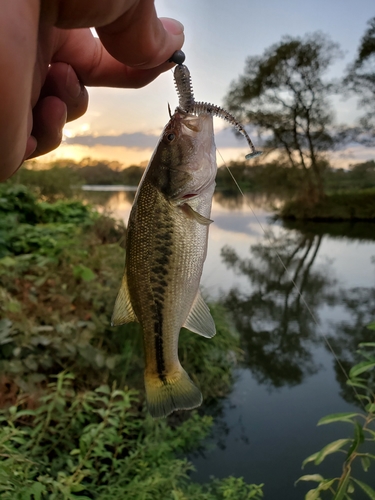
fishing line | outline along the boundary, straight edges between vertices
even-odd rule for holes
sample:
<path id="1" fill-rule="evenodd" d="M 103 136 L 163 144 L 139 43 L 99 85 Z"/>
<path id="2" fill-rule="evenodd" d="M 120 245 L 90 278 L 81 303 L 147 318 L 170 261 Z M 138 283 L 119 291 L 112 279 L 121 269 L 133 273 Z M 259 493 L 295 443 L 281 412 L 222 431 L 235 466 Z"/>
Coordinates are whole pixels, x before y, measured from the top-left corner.
<path id="1" fill-rule="evenodd" d="M 333 356 L 337 364 L 348 382 L 350 379 L 346 370 L 336 354 L 327 337 L 324 333 L 318 320 L 308 304 L 294 279 L 279 253 L 275 247 L 269 233 L 264 227 L 250 204 L 249 206 L 252 214 L 262 230 L 272 249 L 275 253 L 278 259 L 286 273 L 287 277 L 294 287 L 298 295 L 317 328 L 318 332 L 322 337 Z M 246 200 L 245 195 L 225 161 L 218 148 L 217 151 L 232 179 L 243 198 Z M 358 392 L 354 386 L 351 386 L 363 409 L 365 410 L 365 406 Z"/>

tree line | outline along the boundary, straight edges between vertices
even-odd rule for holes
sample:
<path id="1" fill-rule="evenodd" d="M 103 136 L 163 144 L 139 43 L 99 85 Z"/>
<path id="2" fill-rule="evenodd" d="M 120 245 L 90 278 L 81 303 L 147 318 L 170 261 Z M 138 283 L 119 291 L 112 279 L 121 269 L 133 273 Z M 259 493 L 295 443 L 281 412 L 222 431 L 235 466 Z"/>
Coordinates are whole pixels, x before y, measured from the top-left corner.
<path id="1" fill-rule="evenodd" d="M 225 106 L 239 117 L 242 122 L 254 126 L 263 137 L 263 146 L 266 153 L 277 150 L 282 153 L 290 168 L 303 170 L 305 192 L 309 198 L 318 200 L 324 197 L 323 171 L 326 164 L 325 154 L 346 143 L 353 141 L 369 146 L 375 145 L 375 17 L 368 22 L 368 26 L 361 40 L 355 61 L 349 65 L 342 80 L 327 78 L 327 74 L 333 63 L 343 56 L 340 46 L 324 34 L 317 32 L 300 37 L 284 36 L 282 40 L 266 49 L 262 55 L 247 57 L 244 73 L 232 84 L 225 100 Z M 357 96 L 364 113 L 357 125 L 339 126 L 334 124 L 334 115 L 330 98 L 339 94 L 346 96 Z"/>

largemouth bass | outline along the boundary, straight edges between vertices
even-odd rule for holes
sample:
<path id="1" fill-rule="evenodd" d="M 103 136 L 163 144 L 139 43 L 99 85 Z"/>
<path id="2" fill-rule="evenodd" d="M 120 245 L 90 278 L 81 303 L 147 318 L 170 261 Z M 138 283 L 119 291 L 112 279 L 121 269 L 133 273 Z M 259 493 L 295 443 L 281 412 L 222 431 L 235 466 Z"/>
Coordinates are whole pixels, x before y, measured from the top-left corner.
<path id="1" fill-rule="evenodd" d="M 229 113 L 214 105 L 194 101 L 188 69 L 181 64 L 175 70 L 176 84 L 180 99 L 180 104 L 164 129 L 155 151 L 139 185 L 128 222 L 125 271 L 115 305 L 112 320 L 113 326 L 132 321 L 139 321 L 142 327 L 145 358 L 145 368 L 144 377 L 148 409 L 153 417 L 164 417 L 178 409 L 193 409 L 202 403 L 201 393 L 181 365 L 178 356 L 178 338 L 182 327 L 209 338 L 215 335 L 215 326 L 209 310 L 200 293 L 199 286 L 207 251 L 208 231 L 217 169 L 213 125 L 213 116 L 220 116 L 229 121 L 246 137 L 253 150 L 252 156 L 258 155 L 244 129 Z"/>
<path id="2" fill-rule="evenodd" d="M 116 325 L 131 321 L 138 321 L 142 324 L 145 356 L 145 383 L 148 408 L 153 417 L 165 416 L 178 409 L 191 409 L 201 404 L 202 396 L 181 365 L 178 358 L 178 338 L 182 326 L 206 337 L 212 337 L 215 333 L 215 326 L 207 306 L 203 300 L 199 290 L 199 285 L 207 250 L 208 230 L 217 169 L 212 114 L 196 116 L 180 111 L 176 111 L 165 128 L 138 189 L 128 223 L 126 251 L 126 266 L 121 288 L 115 305 L 112 323 Z"/>

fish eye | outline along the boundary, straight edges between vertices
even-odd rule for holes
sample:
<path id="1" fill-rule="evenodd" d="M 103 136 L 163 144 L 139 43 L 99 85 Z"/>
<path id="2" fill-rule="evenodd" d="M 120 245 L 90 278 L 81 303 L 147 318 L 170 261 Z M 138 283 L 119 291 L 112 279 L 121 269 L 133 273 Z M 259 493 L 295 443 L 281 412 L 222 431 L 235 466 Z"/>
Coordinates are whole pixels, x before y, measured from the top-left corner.
<path id="1" fill-rule="evenodd" d="M 168 141 L 172 142 L 175 138 L 175 134 L 171 133 L 167 136 Z"/>

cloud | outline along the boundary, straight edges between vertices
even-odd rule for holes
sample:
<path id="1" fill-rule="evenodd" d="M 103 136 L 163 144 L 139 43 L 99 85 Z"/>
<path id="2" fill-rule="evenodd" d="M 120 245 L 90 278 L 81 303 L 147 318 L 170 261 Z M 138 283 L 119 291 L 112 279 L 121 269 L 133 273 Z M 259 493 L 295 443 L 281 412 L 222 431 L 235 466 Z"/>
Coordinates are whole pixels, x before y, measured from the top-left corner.
<path id="1" fill-rule="evenodd" d="M 138 131 L 137 133 L 125 133 L 118 135 L 89 135 L 91 134 L 78 135 L 71 137 L 66 137 L 63 143 L 70 145 L 81 145 L 91 147 L 98 145 L 117 147 L 123 147 L 139 149 L 154 149 L 158 141 L 159 135 L 147 134 Z M 244 137 L 235 135 L 232 128 L 225 128 L 216 133 L 215 134 L 215 142 L 218 148 L 242 148 L 246 147 L 246 141 Z"/>
<path id="2" fill-rule="evenodd" d="M 66 137 L 64 143 L 71 145 L 81 145 L 91 147 L 98 145 L 117 147 L 121 147 L 140 149 L 152 149 L 156 146 L 159 137 L 155 135 L 147 134 L 140 132 L 136 133 L 125 133 L 118 135 L 101 135 L 101 136 L 85 134 L 86 135 L 77 135 L 73 137 Z"/>
<path id="3" fill-rule="evenodd" d="M 65 137 L 64 145 L 79 145 L 89 147 L 101 146 L 114 147 L 123 147 L 139 151 L 147 149 L 153 150 L 156 146 L 159 139 L 158 135 L 136 132 L 138 133 L 125 133 L 118 135 L 103 135 L 99 136 L 86 134 L 72 137 Z M 374 158 L 375 152 L 375 148 L 365 147 L 356 143 L 352 143 L 340 147 L 335 151 L 330 153 L 330 158 L 333 165 L 346 168 L 350 164 Z M 233 128 L 229 127 L 221 130 L 215 133 L 215 142 L 218 150 L 231 149 L 233 154 L 236 149 L 242 149 L 247 148 L 247 143 L 244 137 L 233 132 Z M 256 145 L 261 147 L 261 142 L 256 134 L 250 134 Z"/>

